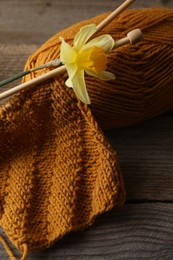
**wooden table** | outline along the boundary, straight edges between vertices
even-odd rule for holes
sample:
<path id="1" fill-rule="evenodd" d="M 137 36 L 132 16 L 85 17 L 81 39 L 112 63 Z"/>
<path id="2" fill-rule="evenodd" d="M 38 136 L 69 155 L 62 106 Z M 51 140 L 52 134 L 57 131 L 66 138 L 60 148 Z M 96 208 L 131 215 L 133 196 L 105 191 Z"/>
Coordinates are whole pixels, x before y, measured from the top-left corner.
<path id="1" fill-rule="evenodd" d="M 127 189 L 127 202 L 122 208 L 114 209 L 108 213 L 98 217 L 94 225 L 85 231 L 68 234 L 64 238 L 49 249 L 37 253 L 33 253 L 28 256 L 29 260 L 44 259 L 64 259 L 75 260 L 79 259 L 84 260 L 90 259 L 94 260 L 115 259 L 173 259 L 173 142 L 173 114 L 170 110 L 170 112 L 136 126 L 122 129 L 109 130 L 105 133 L 118 154 Z M 76 22 L 96 15 L 106 11 L 114 10 L 123 1 L 103 0 L 87 0 L 83 1 L 79 0 L 0 0 L 0 80 L 4 79 L 23 70 L 23 67 L 28 56 L 38 48 L 41 44 L 58 31 Z M 162 6 L 173 7 L 173 0 L 168 1 L 150 0 L 151 1 L 139 0 L 133 6 L 133 8 L 154 6 L 158 5 Z M 9 259 L 2 245 L 0 243 L 0 260 Z M 17 250 L 12 246 L 17 257 L 19 257 Z M 10 87 L 17 85 L 14 82 Z M 4 91 L 5 87 L 0 90 Z M 2 230 L 1 233 L 5 236 Z"/>

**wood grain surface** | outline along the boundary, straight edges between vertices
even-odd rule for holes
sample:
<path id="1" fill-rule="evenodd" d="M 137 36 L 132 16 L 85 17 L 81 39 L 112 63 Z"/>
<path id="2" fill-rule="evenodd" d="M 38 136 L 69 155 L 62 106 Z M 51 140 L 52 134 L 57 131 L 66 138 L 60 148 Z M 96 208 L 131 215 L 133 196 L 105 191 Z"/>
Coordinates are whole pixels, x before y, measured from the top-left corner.
<path id="1" fill-rule="evenodd" d="M 127 203 L 121 208 L 115 208 L 110 212 L 99 217 L 93 226 L 86 230 L 66 235 L 62 240 L 56 242 L 54 246 L 48 249 L 35 253 L 31 253 L 28 257 L 29 260 L 44 259 L 86 260 L 123 259 L 166 259 L 173 260 L 173 254 L 173 144 L 173 113 L 170 112 L 136 126 L 126 128 L 110 130 L 105 133 L 118 155 L 125 181 L 127 190 Z M 86 0 L 84 1 L 74 0 L 0 0 L 0 81 L 16 73 L 22 71 L 26 60 L 41 44 L 58 31 L 78 21 L 83 20 L 104 12 L 113 10 L 124 1 L 102 0 Z M 173 1 L 145 0 L 137 0 L 132 8 L 142 8 L 154 6 L 160 6 L 173 7 Z M 0 260 L 9 259 L 2 245 L 0 243 Z M 18 83 L 16 82 L 0 89 L 1 92 L 14 86 Z M 11 247 L 19 259 L 20 255 L 12 244 Z M 5 237 L 3 230 L 1 230 L 1 234 Z"/>

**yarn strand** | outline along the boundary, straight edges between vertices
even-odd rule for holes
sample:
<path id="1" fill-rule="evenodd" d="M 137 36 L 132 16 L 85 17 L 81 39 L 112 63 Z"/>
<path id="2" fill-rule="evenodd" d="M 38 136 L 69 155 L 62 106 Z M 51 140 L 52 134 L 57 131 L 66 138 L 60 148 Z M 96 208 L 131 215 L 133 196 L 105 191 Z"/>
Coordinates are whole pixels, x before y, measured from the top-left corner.
<path id="1" fill-rule="evenodd" d="M 16 258 L 13 253 L 8 244 L 6 240 L 5 242 L 5 240 L 2 236 L 1 234 L 0 236 L 0 241 L 3 245 L 10 258 L 10 260 L 16 260 Z"/>

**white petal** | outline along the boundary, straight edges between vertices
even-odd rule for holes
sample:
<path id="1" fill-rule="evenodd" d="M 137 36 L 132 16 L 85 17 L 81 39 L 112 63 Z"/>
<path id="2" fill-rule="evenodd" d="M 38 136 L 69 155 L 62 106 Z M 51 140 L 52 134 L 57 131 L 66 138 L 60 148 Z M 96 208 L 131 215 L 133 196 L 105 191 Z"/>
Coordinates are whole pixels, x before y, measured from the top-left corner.
<path id="1" fill-rule="evenodd" d="M 68 78 L 65 83 L 66 86 L 70 88 L 73 88 L 73 84 L 70 78 Z"/>
<path id="2" fill-rule="evenodd" d="M 84 77 L 84 70 L 78 70 L 72 80 L 73 88 L 74 91 L 76 95 L 82 102 L 86 104 L 90 104 L 91 103 L 90 100 L 87 90 Z"/>
<path id="3" fill-rule="evenodd" d="M 73 78 L 77 70 L 77 66 L 74 64 L 65 64 L 66 69 L 69 77 L 71 80 Z"/>
<path id="4" fill-rule="evenodd" d="M 80 29 L 80 30 L 76 35 L 74 39 L 74 49 L 76 50 L 80 50 L 83 46 L 96 31 L 96 26 L 95 24 L 91 24 L 86 26 L 85 26 Z"/>
<path id="5" fill-rule="evenodd" d="M 61 36 L 60 39 L 62 41 L 60 49 L 60 58 L 62 62 L 62 63 L 66 64 L 67 63 L 73 63 L 76 57 L 76 53 L 74 49 L 67 43 L 65 41 Z"/>
<path id="6" fill-rule="evenodd" d="M 86 44 L 84 47 L 84 49 L 87 49 L 93 47 L 93 46 L 102 48 L 105 52 L 105 53 L 109 53 L 113 48 L 115 43 L 114 39 L 109 35 L 107 34 L 103 35 L 97 37 L 93 39 L 87 43 Z"/>
<path id="7" fill-rule="evenodd" d="M 87 70 L 84 71 L 88 74 L 88 75 L 93 76 L 100 79 L 104 81 L 112 80 L 116 79 L 116 76 L 112 73 L 107 71 L 95 72 Z"/>
<path id="8" fill-rule="evenodd" d="M 65 66 L 69 77 L 65 83 L 65 85 L 69 87 L 70 88 L 74 87 L 73 86 L 72 81 L 72 79 L 77 71 L 77 66 L 74 64 L 66 64 Z"/>

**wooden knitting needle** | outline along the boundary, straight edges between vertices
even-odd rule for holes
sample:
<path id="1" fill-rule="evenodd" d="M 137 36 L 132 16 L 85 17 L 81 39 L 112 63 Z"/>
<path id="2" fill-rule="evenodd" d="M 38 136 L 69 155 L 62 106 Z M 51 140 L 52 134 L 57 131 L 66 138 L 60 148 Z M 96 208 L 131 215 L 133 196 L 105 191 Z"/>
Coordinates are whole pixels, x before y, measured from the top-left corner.
<path id="1" fill-rule="evenodd" d="M 59 74 L 65 72 L 66 70 L 65 66 L 61 66 L 35 78 L 17 86 L 4 92 L 0 94 L 0 100 L 1 100 L 10 96 L 26 88 L 34 85 L 39 84 L 51 78 L 55 77 Z M 143 35 L 140 29 L 135 29 L 127 34 L 127 37 L 123 38 L 116 42 L 114 48 L 117 48 L 129 43 L 134 44 L 142 40 L 143 39 Z"/>
<path id="2" fill-rule="evenodd" d="M 15 87 L 0 94 L 0 100 L 1 100 L 10 96 L 32 85 L 41 83 L 46 80 L 56 76 L 56 75 L 65 71 L 65 66 L 62 66 L 55 69 L 40 76 L 29 81 L 19 85 Z M 126 9 L 134 2 L 137 0 L 126 0 L 125 2 L 114 11 L 107 17 L 98 25 L 97 24 L 97 29 L 96 33 L 100 31 L 104 28 L 110 23 L 121 13 Z M 116 42 L 115 47 L 116 48 L 121 46 L 127 43 L 129 43 L 129 41 L 133 44 L 127 34 L 127 37 Z M 5 81 L 1 84 L 4 85 L 16 79 L 29 73 L 29 69 L 27 73 L 25 72 L 18 74 L 17 77 L 14 76 L 10 78 L 12 79 L 3 80 Z M 41 65 L 44 66 L 44 65 L 45 64 Z"/>
<path id="3" fill-rule="evenodd" d="M 26 75 L 32 72 L 43 68 L 50 67 L 57 67 L 61 64 L 60 59 L 56 59 L 56 60 L 51 61 L 45 64 L 43 64 L 35 68 L 24 71 L 13 76 L 0 82 L 0 87 L 12 82 L 17 79 L 21 78 Z M 114 11 L 107 17 L 96 27 L 97 29 L 96 33 L 93 34 L 92 37 L 97 33 L 107 26 L 110 23 L 121 13 L 131 5 L 136 0 L 126 0 L 125 2 Z"/>
<path id="4" fill-rule="evenodd" d="M 107 17 L 98 25 L 97 26 L 97 30 L 95 34 L 94 35 L 103 29 L 109 24 L 120 14 L 132 4 L 137 0 L 127 0 L 115 10 Z"/>
<path id="5" fill-rule="evenodd" d="M 127 37 L 121 39 L 115 42 L 114 48 L 117 48 L 129 43 L 133 44 L 132 45 L 137 43 L 141 41 L 142 39 L 143 41 L 143 34 L 141 30 L 139 29 L 135 29 L 131 31 L 127 34 Z"/>
<path id="6" fill-rule="evenodd" d="M 26 88 L 34 85 L 39 84 L 51 78 L 55 77 L 59 74 L 65 72 L 66 70 L 65 66 L 61 66 L 48 72 L 35 78 L 30 80 L 15 87 L 4 92 L 0 94 L 0 100 L 2 100 L 22 90 Z"/>

